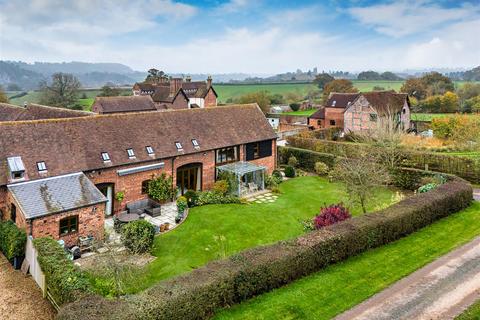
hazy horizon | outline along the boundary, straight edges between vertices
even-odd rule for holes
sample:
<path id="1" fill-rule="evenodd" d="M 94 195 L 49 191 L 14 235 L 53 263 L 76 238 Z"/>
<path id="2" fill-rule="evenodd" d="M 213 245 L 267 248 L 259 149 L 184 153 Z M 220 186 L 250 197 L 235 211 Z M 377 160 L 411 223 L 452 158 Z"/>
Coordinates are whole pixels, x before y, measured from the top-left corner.
<path id="1" fill-rule="evenodd" d="M 29 62 L 59 62 L 68 61 L 120 63 L 139 71 L 145 71 L 153 67 L 172 73 L 239 73 L 268 75 L 316 68 L 320 71 L 337 70 L 356 72 L 368 70 L 401 72 L 406 70 L 445 69 L 469 69 L 480 65 L 480 37 L 474 37 L 474 30 L 480 30 L 480 6 L 478 1 L 375 1 L 367 0 L 317 2 L 306 0 L 293 2 L 258 0 L 204 1 L 145 0 L 135 1 L 117 0 L 64 2 L 55 0 L 33 0 L 26 3 L 19 0 L 0 0 L 0 59 Z"/>

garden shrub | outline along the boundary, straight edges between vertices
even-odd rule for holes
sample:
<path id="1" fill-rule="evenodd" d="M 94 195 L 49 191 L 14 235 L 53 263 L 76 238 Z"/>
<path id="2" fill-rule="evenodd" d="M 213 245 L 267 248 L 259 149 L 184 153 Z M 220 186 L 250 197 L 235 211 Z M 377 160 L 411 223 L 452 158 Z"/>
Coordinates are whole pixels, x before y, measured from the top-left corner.
<path id="1" fill-rule="evenodd" d="M 215 191 L 204 191 L 202 192 L 198 192 L 198 198 L 196 202 L 196 206 L 201 206 L 211 204 L 225 204 L 238 203 L 242 203 L 242 199 L 236 196 L 232 195 L 225 195 Z"/>
<path id="2" fill-rule="evenodd" d="M 298 165 L 298 161 L 295 156 L 294 157 L 293 155 L 289 157 L 288 161 L 288 165 L 292 167 L 296 167 Z"/>
<path id="3" fill-rule="evenodd" d="M 123 226 L 121 232 L 121 240 L 124 245 L 130 252 L 138 254 L 143 253 L 149 252 L 151 249 L 153 244 L 155 233 L 155 228 L 152 224 L 145 220 L 136 220 L 128 223 Z"/>
<path id="4" fill-rule="evenodd" d="M 39 238 L 32 240 L 38 254 L 37 259 L 43 273 L 44 273 L 49 291 L 58 305 L 74 301 L 82 297 L 86 294 L 91 292 L 90 284 L 85 276 L 73 263 L 67 256 L 66 251 L 57 241 L 49 237 L 47 238 Z"/>
<path id="5" fill-rule="evenodd" d="M 176 195 L 176 190 L 173 186 L 173 180 L 171 176 L 167 176 L 164 172 L 160 176 L 156 177 L 149 181 L 147 189 L 147 193 L 151 199 L 161 202 L 164 202 L 174 198 Z"/>
<path id="6" fill-rule="evenodd" d="M 393 181 L 392 181 L 394 185 L 403 189 L 410 190 L 416 190 L 421 184 L 421 179 L 425 176 L 425 172 L 417 170 L 413 170 L 397 169 L 392 172 L 391 176 Z"/>
<path id="7" fill-rule="evenodd" d="M 272 177 L 276 180 L 277 184 L 279 184 L 283 181 L 283 177 L 281 171 L 277 170 L 273 170 L 272 175 Z"/>
<path id="8" fill-rule="evenodd" d="M 281 164 L 287 164 L 289 157 L 293 155 L 298 161 L 297 166 L 307 171 L 311 172 L 315 172 L 315 162 L 322 162 L 326 164 L 331 168 L 335 165 L 336 156 L 332 154 L 324 153 L 317 152 L 309 150 L 290 147 L 278 147 L 279 160 Z"/>
<path id="9" fill-rule="evenodd" d="M 196 191 L 192 190 L 188 190 L 184 195 L 184 196 L 187 200 L 188 204 L 188 207 L 192 207 L 196 206 L 198 199 L 198 195 Z"/>
<path id="10" fill-rule="evenodd" d="M 329 171 L 329 167 L 324 163 L 320 161 L 315 163 L 315 172 L 319 175 L 324 176 L 328 175 Z"/>
<path id="11" fill-rule="evenodd" d="M 224 194 L 228 193 L 232 194 L 236 194 L 238 192 L 239 182 L 237 177 L 234 173 L 225 171 L 220 171 L 217 178 L 219 180 L 223 180 L 227 182 L 227 191 L 223 192 L 225 190 L 218 190 L 216 191 L 221 191 L 223 195 Z M 214 189 L 215 191 L 215 186 Z"/>
<path id="12" fill-rule="evenodd" d="M 212 190 L 217 192 L 223 195 L 227 194 L 228 191 L 229 193 L 229 184 L 227 180 L 217 180 L 214 184 Z"/>
<path id="13" fill-rule="evenodd" d="M 288 166 L 285 167 L 285 176 L 289 178 L 292 178 L 296 176 L 296 174 L 295 170 L 293 166 L 288 165 Z"/>
<path id="14" fill-rule="evenodd" d="M 10 221 L 0 222 L 0 250 L 5 256 L 9 261 L 16 257 L 21 257 L 25 255 L 25 251 L 26 241 L 27 240 L 25 231 L 23 229 L 19 229 L 14 222 Z"/>
<path id="15" fill-rule="evenodd" d="M 430 224 L 435 221 L 469 206 L 472 199 L 472 186 L 461 179 L 451 176 L 448 182 L 431 192 L 419 194 L 401 201 L 383 210 L 355 217 L 305 234 L 295 239 L 249 249 L 225 259 L 214 261 L 189 273 L 170 279 L 162 281 L 141 293 L 113 301 L 109 301 L 100 297 L 92 297 L 67 306 L 59 312 L 58 319 L 63 320 L 78 319 L 91 320 L 105 317 L 117 319 L 208 319 L 218 308 L 227 307 L 279 287 L 318 271 L 327 266 L 370 249 L 392 242 Z"/>
<path id="16" fill-rule="evenodd" d="M 321 207 L 320 214 L 316 216 L 313 220 L 315 229 L 319 229 L 345 220 L 351 218 L 349 211 L 341 204 L 334 204 L 336 205 L 331 205 L 327 207 Z"/>
<path id="17" fill-rule="evenodd" d="M 188 206 L 188 202 L 186 197 L 184 196 L 180 196 L 176 201 L 177 209 L 179 213 L 183 213 Z"/>
<path id="18" fill-rule="evenodd" d="M 426 184 L 418 188 L 418 192 L 421 193 L 425 193 L 434 189 L 437 187 L 437 184 L 433 183 L 430 183 Z"/>

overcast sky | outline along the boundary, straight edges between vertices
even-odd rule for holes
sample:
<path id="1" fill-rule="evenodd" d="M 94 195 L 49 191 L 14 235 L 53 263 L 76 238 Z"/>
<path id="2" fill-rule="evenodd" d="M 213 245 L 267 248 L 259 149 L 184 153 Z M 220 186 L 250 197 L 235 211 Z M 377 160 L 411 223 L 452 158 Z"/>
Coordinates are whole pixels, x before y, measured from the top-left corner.
<path id="1" fill-rule="evenodd" d="M 145 70 L 153 66 L 168 72 L 201 73 L 223 73 L 234 72 L 257 73 L 275 73 L 317 67 L 321 70 L 345 70 L 356 71 L 369 69 L 398 71 L 408 68 L 451 68 L 462 67 L 469 68 L 480 65 L 480 0 L 466 1 L 365 1 L 361 0 L 343 1 L 277 1 L 257 0 L 205 1 L 143 0 L 85 0 L 71 1 L 49 0 L 0 0 L 0 60 L 10 60 L 59 62 L 63 61 L 116 62 L 123 63 L 137 70 Z"/>

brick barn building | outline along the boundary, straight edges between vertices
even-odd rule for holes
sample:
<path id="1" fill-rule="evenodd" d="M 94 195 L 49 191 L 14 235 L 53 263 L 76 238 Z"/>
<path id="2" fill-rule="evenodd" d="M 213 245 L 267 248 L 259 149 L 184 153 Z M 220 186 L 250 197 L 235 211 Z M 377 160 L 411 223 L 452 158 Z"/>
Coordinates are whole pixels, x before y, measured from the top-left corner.
<path id="1" fill-rule="evenodd" d="M 331 93 L 325 105 L 316 112 L 309 117 L 308 118 L 308 124 L 316 129 L 325 128 L 332 128 L 334 127 L 343 128 L 344 124 L 344 113 L 346 109 L 359 95 L 358 93 Z"/>
<path id="2" fill-rule="evenodd" d="M 189 190 L 206 190 L 212 186 L 216 178 L 216 168 L 227 163 L 244 162 L 263 167 L 269 174 L 274 170 L 276 163 L 276 136 L 257 104 L 187 110 L 174 110 L 162 112 L 141 112 L 58 119 L 11 122 L 0 122 L 0 213 L 3 219 L 11 219 L 34 237 L 48 235 L 65 241 L 68 246 L 75 245 L 80 236 L 92 235 L 97 238 L 103 239 L 104 219 L 125 210 L 128 203 L 148 198 L 145 192 L 145 184 L 153 177 L 162 173 L 171 176 L 180 193 Z M 125 195 L 120 202 L 114 195 L 120 191 Z"/>

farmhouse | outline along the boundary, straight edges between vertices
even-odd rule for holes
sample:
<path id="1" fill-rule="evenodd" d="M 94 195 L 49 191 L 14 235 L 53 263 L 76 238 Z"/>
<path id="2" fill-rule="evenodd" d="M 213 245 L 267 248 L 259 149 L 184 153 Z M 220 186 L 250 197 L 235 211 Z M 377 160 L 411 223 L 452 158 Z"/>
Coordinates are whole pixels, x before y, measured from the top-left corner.
<path id="1" fill-rule="evenodd" d="M 343 129 L 344 132 L 351 132 L 371 129 L 376 125 L 378 121 L 387 117 L 393 118 L 398 122 L 402 129 L 406 130 L 410 128 L 410 103 L 407 94 L 400 93 L 396 93 L 392 91 L 374 91 L 363 93 L 331 93 L 324 107 L 320 109 L 308 118 L 308 124 L 315 129 L 336 127 Z"/>
<path id="2" fill-rule="evenodd" d="M 407 94 L 401 93 L 396 93 L 392 91 L 375 91 L 360 94 L 348 107 L 345 111 L 344 116 L 344 132 L 351 132 L 368 130 L 376 126 L 378 122 L 387 118 L 394 119 L 402 129 L 406 130 L 410 128 L 410 103 Z"/>
<path id="3" fill-rule="evenodd" d="M 163 81 L 154 84 L 150 83 L 136 83 L 133 87 L 133 96 L 149 95 L 151 96 L 158 110 L 159 109 L 174 109 L 201 108 L 215 106 L 217 105 L 217 98 L 218 96 L 212 84 L 212 78 L 208 77 L 207 81 L 191 81 L 190 76 L 185 79 L 181 78 L 171 78 L 167 81 Z"/>
<path id="4" fill-rule="evenodd" d="M 49 236 L 64 240 L 68 246 L 76 245 L 81 236 L 92 236 L 99 239 L 103 238 L 104 219 L 125 210 L 127 205 L 148 198 L 145 189 L 146 183 L 156 175 L 164 173 L 172 177 L 179 194 L 192 190 L 207 190 L 215 183 L 217 168 L 230 164 L 253 168 L 271 173 L 275 167 L 276 151 L 276 136 L 257 104 L 187 110 L 169 110 L 162 112 L 125 113 L 85 117 L 0 123 L 0 213 L 3 219 L 10 219 L 34 237 Z M 123 197 L 115 197 L 120 192 Z"/>

